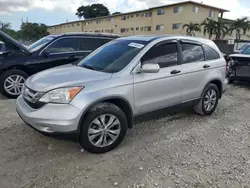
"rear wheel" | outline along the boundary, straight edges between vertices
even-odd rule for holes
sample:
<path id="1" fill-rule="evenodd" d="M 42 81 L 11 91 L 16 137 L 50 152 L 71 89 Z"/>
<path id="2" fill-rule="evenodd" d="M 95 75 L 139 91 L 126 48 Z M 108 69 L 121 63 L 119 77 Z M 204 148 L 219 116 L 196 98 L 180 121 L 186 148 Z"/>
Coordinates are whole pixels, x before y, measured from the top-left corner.
<path id="1" fill-rule="evenodd" d="M 0 77 L 0 92 L 5 96 L 9 98 L 16 98 L 21 94 L 23 86 L 28 76 L 25 72 L 19 70 L 13 69 L 3 73 Z"/>
<path id="2" fill-rule="evenodd" d="M 127 126 L 127 121 L 126 116 L 122 110 L 114 104 L 110 103 L 100 103 L 91 109 L 86 116 L 83 121 L 81 129 L 80 138 L 80 143 L 84 149 L 92 153 L 102 153 L 107 152 L 117 147 L 121 143 L 124 138 L 126 134 L 128 125 Z"/>
<path id="3" fill-rule="evenodd" d="M 207 85 L 203 91 L 200 101 L 194 108 L 195 112 L 200 115 L 211 115 L 215 110 L 218 104 L 219 96 L 219 90 L 217 86 L 211 83 Z"/>

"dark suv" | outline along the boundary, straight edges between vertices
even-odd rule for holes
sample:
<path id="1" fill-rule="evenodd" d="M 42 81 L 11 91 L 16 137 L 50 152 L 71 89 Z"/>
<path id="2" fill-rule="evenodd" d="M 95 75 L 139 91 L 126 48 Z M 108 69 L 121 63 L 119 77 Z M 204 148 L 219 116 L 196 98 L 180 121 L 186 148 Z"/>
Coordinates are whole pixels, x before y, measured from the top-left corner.
<path id="1" fill-rule="evenodd" d="M 27 77 L 33 74 L 49 68 L 66 64 L 77 62 L 99 47 L 108 42 L 119 37 L 118 35 L 106 34 L 84 33 L 71 33 L 56 35 L 50 35 L 39 40 L 28 47 L 26 47 L 15 40 L 3 32 L 0 31 L 0 41 L 3 41 L 5 43 L 6 47 L 5 51 L 0 54 L 0 92 L 7 97 L 11 98 L 15 98 L 19 96 L 21 92 L 22 88 Z"/>

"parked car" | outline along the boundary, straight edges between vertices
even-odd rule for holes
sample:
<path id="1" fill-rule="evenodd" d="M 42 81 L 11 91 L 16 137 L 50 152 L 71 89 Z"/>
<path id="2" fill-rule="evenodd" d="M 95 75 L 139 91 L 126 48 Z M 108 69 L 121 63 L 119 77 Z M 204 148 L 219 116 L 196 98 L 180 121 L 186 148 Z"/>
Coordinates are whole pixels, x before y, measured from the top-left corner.
<path id="1" fill-rule="evenodd" d="M 50 35 L 39 40 L 28 47 L 26 47 L 15 40 L 6 34 L 0 31 L 0 38 L 6 45 L 6 51 L 0 55 L 0 92 L 7 97 L 11 98 L 15 98 L 19 96 L 24 83 L 27 77 L 33 74 L 46 69 L 61 65 L 72 63 L 78 60 L 83 58 L 96 49 L 106 43 L 118 37 L 117 35 L 105 34 L 83 33 L 71 33 L 56 35 Z"/>
<path id="2" fill-rule="evenodd" d="M 5 50 L 5 43 L 4 43 L 0 41 L 0 54 L 2 54 Z"/>
<path id="3" fill-rule="evenodd" d="M 231 83 L 238 80 L 239 81 L 250 81 L 250 55 L 244 54 L 232 54 L 231 56 L 230 54 L 230 59 L 228 65 L 228 78 Z"/>
<path id="4" fill-rule="evenodd" d="M 194 108 L 195 112 L 201 115 L 211 115 L 215 110 L 219 100 L 227 88 L 226 71 L 226 63 L 222 53 L 212 41 L 193 37 L 179 36 L 132 36 L 111 41 L 95 51 L 85 58 L 77 65 L 70 65 L 62 66 L 41 72 L 27 79 L 23 93 L 17 100 L 17 112 L 25 122 L 40 132 L 51 133 L 63 133 L 78 132 L 81 146 L 89 152 L 98 153 L 110 151 L 119 145 L 124 138 L 128 128 L 132 128 L 136 117 L 165 108 L 178 108 L 188 105 Z"/>

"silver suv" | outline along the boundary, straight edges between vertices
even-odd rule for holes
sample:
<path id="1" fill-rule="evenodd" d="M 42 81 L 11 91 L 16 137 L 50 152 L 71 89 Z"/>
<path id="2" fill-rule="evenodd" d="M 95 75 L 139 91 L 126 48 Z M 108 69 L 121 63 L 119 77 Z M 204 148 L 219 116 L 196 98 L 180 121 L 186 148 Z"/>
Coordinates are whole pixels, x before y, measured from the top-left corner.
<path id="1" fill-rule="evenodd" d="M 162 109 L 190 105 L 199 115 L 211 115 L 215 110 L 219 100 L 227 87 L 226 72 L 226 63 L 220 51 L 212 41 L 198 38 L 181 36 L 133 36 L 114 40 L 96 50 L 84 59 L 77 65 L 67 65 L 50 69 L 39 73 L 28 78 L 22 93 L 17 100 L 17 111 L 22 119 L 29 125 L 41 132 L 50 133 L 61 133 L 78 132 L 80 143 L 88 152 L 99 153 L 110 151 L 120 144 L 126 135 L 127 129 L 133 127 L 135 117 Z"/>

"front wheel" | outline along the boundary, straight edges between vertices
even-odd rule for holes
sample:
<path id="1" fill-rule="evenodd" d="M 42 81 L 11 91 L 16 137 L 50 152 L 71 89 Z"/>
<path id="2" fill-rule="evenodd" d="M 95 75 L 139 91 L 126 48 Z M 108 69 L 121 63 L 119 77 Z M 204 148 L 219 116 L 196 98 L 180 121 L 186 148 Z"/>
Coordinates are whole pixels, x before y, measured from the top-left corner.
<path id="1" fill-rule="evenodd" d="M 219 90 L 217 86 L 213 84 L 208 84 L 203 91 L 200 101 L 194 108 L 194 110 L 197 114 L 202 115 L 211 115 L 215 110 L 218 104 L 219 96 Z"/>
<path id="2" fill-rule="evenodd" d="M 28 77 L 28 75 L 24 72 L 19 70 L 13 69 L 8 71 L 7 71 L 0 76 L 0 92 L 5 96 L 9 98 L 17 98 L 21 93 L 25 82 Z"/>
<path id="3" fill-rule="evenodd" d="M 91 109 L 87 114 L 83 121 L 81 129 L 80 138 L 80 143 L 84 149 L 92 153 L 104 153 L 109 151 L 117 147 L 121 143 L 124 138 L 126 134 L 128 125 L 127 126 L 127 121 L 126 116 L 122 110 L 114 104 L 110 103 L 100 103 Z"/>

